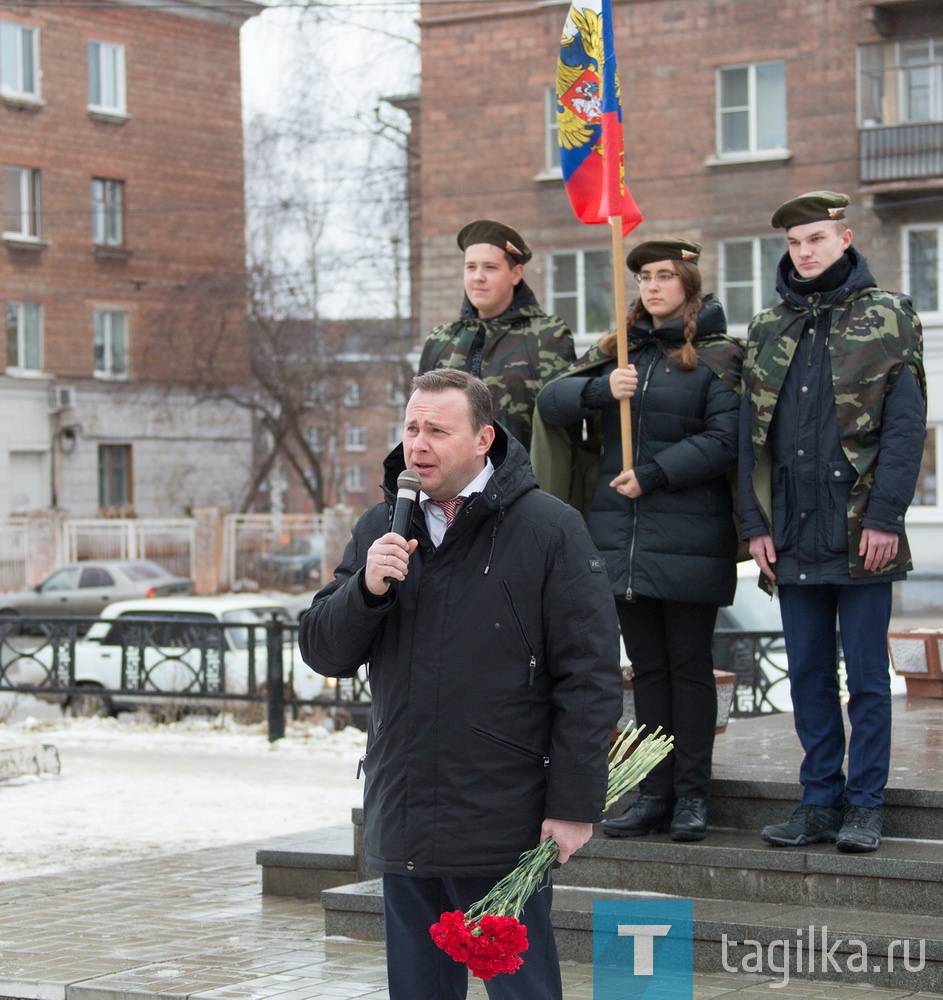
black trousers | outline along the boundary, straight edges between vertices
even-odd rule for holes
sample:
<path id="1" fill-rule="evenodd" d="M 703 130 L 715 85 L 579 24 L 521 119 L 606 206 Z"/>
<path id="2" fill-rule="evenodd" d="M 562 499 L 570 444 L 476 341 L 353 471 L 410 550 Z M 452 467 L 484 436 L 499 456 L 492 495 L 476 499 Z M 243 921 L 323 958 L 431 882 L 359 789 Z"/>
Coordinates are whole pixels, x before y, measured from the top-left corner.
<path id="1" fill-rule="evenodd" d="M 420 878 L 384 873 L 383 884 L 387 964 L 390 1000 L 465 1000 L 468 986 L 467 966 L 451 958 L 434 943 L 428 930 L 445 911 L 466 910 L 485 895 L 496 882 L 496 878 Z M 559 961 L 551 921 L 552 887 L 548 886 L 530 895 L 520 919 L 526 925 L 529 948 L 522 954 L 523 964 L 514 974 L 501 974 L 484 982 L 490 1000 L 563 1000 Z"/>
<path id="2" fill-rule="evenodd" d="M 640 790 L 650 794 L 676 798 L 683 795 L 708 797 L 717 708 L 711 645 L 718 607 L 712 605 L 638 597 L 633 601 L 615 600 L 626 652 L 632 664 L 636 724 L 644 724 L 646 733 L 651 733 L 659 726 L 674 737 L 674 749 L 640 784 Z"/>

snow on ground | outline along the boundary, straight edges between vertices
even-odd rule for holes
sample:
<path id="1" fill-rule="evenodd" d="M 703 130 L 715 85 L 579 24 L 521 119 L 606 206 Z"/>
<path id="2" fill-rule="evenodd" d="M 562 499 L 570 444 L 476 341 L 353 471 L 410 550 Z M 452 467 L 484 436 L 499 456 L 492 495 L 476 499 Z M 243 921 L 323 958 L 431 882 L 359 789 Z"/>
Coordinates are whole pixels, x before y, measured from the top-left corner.
<path id="1" fill-rule="evenodd" d="M 265 724 L 239 725 L 230 716 L 190 717 L 173 724 L 155 725 L 144 712 L 109 719 L 33 718 L 0 724 L 0 747 L 52 745 L 58 752 L 62 773 L 0 781 L 0 881 L 225 844 L 245 843 L 349 822 L 352 808 L 361 804 L 362 784 L 356 777 L 357 763 L 364 750 L 366 735 L 352 726 L 335 733 L 318 721 L 288 722 L 286 738 L 269 744 Z"/>

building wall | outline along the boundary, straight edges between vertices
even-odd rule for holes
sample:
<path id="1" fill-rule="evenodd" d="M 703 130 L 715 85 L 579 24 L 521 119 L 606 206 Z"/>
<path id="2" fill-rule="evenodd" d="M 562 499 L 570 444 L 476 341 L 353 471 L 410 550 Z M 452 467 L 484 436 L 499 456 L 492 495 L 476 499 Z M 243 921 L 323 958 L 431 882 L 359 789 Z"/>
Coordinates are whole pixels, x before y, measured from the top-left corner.
<path id="1" fill-rule="evenodd" d="M 245 313 L 245 254 L 239 25 L 260 8 L 240 0 L 228 8 L 203 8 L 186 0 L 178 6 L 59 5 L 4 9 L 0 18 L 39 29 L 40 104 L 0 98 L 0 162 L 41 171 L 41 244 L 28 247 L 11 240 L 0 241 L 0 308 L 8 301 L 36 301 L 42 308 L 44 376 L 71 384 L 95 378 L 82 406 L 83 425 L 119 428 L 124 437 L 141 421 L 126 422 L 120 395 L 128 384 L 245 383 L 248 378 L 248 343 Z M 124 45 L 127 116 L 103 115 L 88 111 L 88 40 Z M 124 377 L 113 379 L 95 377 L 93 315 L 100 307 L 127 313 L 128 366 Z M 91 228 L 91 178 L 118 180 L 124 183 L 124 243 L 117 247 L 93 248 Z M 181 506 L 158 478 L 140 480 L 139 504 L 158 513 Z M 61 480 L 58 502 L 96 512 L 87 490 L 72 499 L 66 493 L 77 477 Z M 195 490 L 202 496 L 217 489 L 208 484 Z M 204 502 L 223 503 L 222 497 L 206 496 Z M 85 451 L 80 441 L 72 463 Z M 96 472 L 91 466 L 83 474 L 93 480 Z M 47 420 L 44 437 L 56 430 Z"/>

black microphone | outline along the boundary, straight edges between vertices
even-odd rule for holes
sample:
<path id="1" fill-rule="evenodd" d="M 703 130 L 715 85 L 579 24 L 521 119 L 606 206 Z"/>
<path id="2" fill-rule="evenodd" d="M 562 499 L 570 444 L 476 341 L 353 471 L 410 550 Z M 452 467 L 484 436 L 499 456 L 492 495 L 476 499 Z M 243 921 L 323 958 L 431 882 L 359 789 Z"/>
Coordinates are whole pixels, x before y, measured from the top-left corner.
<path id="1" fill-rule="evenodd" d="M 419 474 L 412 470 L 404 470 L 397 478 L 397 493 L 390 530 L 408 539 L 414 506 L 420 490 L 421 482 Z"/>
<path id="2" fill-rule="evenodd" d="M 390 530 L 408 539 L 408 534 L 411 523 L 413 510 L 419 493 L 421 482 L 420 476 L 413 470 L 404 470 L 397 478 L 397 492 Z M 393 584 L 397 582 L 393 577 L 384 577 L 384 582 Z"/>

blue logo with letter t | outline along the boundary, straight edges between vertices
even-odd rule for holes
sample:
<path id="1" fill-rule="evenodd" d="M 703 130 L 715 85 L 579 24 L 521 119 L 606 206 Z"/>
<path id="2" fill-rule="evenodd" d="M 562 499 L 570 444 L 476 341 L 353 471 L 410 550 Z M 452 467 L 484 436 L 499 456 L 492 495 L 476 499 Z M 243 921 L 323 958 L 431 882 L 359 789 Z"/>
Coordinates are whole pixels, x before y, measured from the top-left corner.
<path id="1" fill-rule="evenodd" d="M 693 901 L 672 899 L 609 899 L 593 901 L 593 1000 L 693 1000 Z"/>

